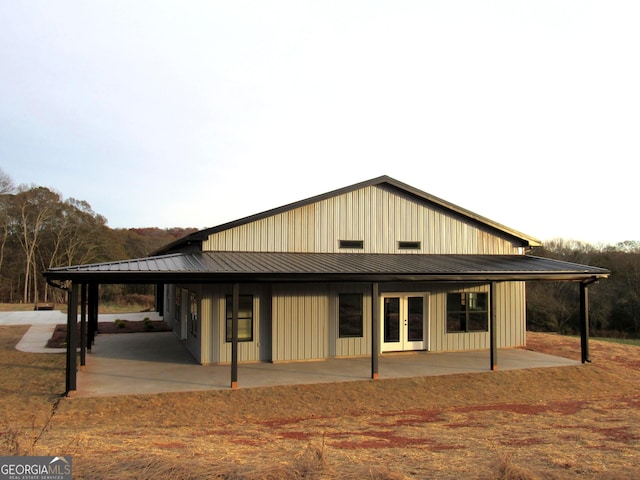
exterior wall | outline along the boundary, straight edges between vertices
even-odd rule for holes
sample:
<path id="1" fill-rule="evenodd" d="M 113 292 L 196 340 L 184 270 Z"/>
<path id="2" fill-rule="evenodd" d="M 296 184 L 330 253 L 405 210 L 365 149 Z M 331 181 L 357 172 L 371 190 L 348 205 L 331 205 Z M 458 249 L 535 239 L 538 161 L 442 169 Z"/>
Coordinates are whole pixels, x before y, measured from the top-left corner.
<path id="1" fill-rule="evenodd" d="M 329 308 L 329 295 L 330 289 L 327 285 L 307 284 L 277 284 L 273 286 L 272 309 L 272 343 L 273 361 L 307 360 L 327 358 L 329 350 L 328 344 L 329 322 L 330 315 Z"/>
<path id="2" fill-rule="evenodd" d="M 371 355 L 371 283 L 337 283 L 332 284 L 303 284 L 241 285 L 240 294 L 253 294 L 254 325 L 253 342 L 239 342 L 239 362 L 316 360 L 332 357 Z M 201 287 L 189 286 L 181 289 L 181 322 L 172 322 L 178 335 L 184 328 L 189 306 L 189 290 L 198 292 L 199 324 L 196 336 L 187 328 L 186 346 L 201 364 L 229 363 L 231 359 L 231 345 L 225 337 L 226 296 L 231 294 L 232 285 L 205 285 Z M 380 293 L 403 292 L 429 292 L 428 313 L 429 328 L 428 350 L 436 352 L 485 349 L 489 348 L 489 332 L 446 333 L 447 292 L 489 292 L 489 285 L 467 286 L 438 285 L 427 283 L 396 283 L 392 284 L 380 284 Z M 526 341 L 525 282 L 503 282 L 496 284 L 496 319 L 498 348 L 524 346 Z M 338 325 L 338 301 L 340 293 L 363 293 L 363 336 L 356 338 L 339 338 Z M 175 286 L 168 286 L 167 291 L 167 318 L 174 318 L 174 298 Z"/>
<path id="3" fill-rule="evenodd" d="M 326 253 L 353 251 L 367 253 L 473 254 L 519 254 L 519 249 L 508 240 L 481 228 L 467 219 L 463 219 L 432 204 L 418 200 L 397 190 L 380 186 L 371 186 L 359 190 L 336 196 L 211 235 L 203 244 L 203 251 L 319 252 Z M 339 240 L 364 240 L 364 249 L 358 250 L 339 249 Z M 398 241 L 421 241 L 421 250 L 398 250 Z"/>
<path id="4" fill-rule="evenodd" d="M 203 323 L 202 318 L 202 286 L 198 285 L 167 285 L 165 288 L 165 313 L 164 318 L 167 323 L 172 329 L 176 336 L 182 340 L 187 348 L 196 359 L 201 359 L 202 355 L 202 337 L 208 333 L 207 330 L 208 325 Z M 192 309 L 191 294 L 195 295 L 195 310 L 192 315 Z M 178 310 L 176 304 L 176 294 L 180 295 L 180 305 Z"/>
<path id="5" fill-rule="evenodd" d="M 232 294 L 232 285 L 216 285 L 205 285 L 202 302 L 203 317 L 208 324 L 205 328 L 209 328 L 209 334 L 202 337 L 202 364 L 231 363 L 231 343 L 226 341 L 226 296 Z M 270 319 L 270 313 L 267 308 L 270 302 L 267 296 L 268 289 L 264 286 L 247 284 L 240 287 L 240 295 L 253 295 L 253 341 L 238 342 L 238 361 L 243 362 L 249 362 L 268 361 L 272 359 L 264 356 L 270 350 L 264 348 L 263 344 L 268 337 L 263 330 L 269 329 Z"/>
<path id="6" fill-rule="evenodd" d="M 525 282 L 502 282 L 496 284 L 495 292 L 496 298 L 496 318 L 497 344 L 498 348 L 504 348 L 524 346 L 526 341 L 526 315 Z M 490 345 L 489 332 L 459 333 L 446 333 L 446 317 L 447 313 L 446 298 L 448 292 L 489 292 L 489 285 L 475 287 L 463 288 L 431 293 L 430 300 L 431 336 L 430 341 L 430 350 L 435 352 L 469 350 L 488 349 Z"/>
<path id="7" fill-rule="evenodd" d="M 356 284 L 343 283 L 332 285 L 329 297 L 329 357 L 360 356 L 371 354 L 371 284 Z M 343 294 L 356 293 L 363 293 L 363 336 L 354 338 L 339 338 L 339 294 Z"/>
<path id="8" fill-rule="evenodd" d="M 338 195 L 210 235 L 201 247 L 205 251 L 247 251 L 278 252 L 445 254 L 522 254 L 520 247 L 496 231 L 390 186 L 376 185 Z M 254 294 L 254 341 L 239 343 L 239 362 L 310 360 L 332 357 L 371 355 L 371 285 L 346 283 L 241 285 L 241 294 Z M 231 361 L 231 344 L 225 341 L 225 296 L 231 294 L 231 285 L 204 285 L 199 290 L 199 329 L 194 333 L 187 328 L 190 286 L 185 286 L 180 315 L 176 315 L 173 295 L 167 295 L 166 308 L 168 318 L 181 318 L 173 327 L 201 363 L 226 363 Z M 380 284 L 380 292 L 428 292 L 429 349 L 433 351 L 489 349 L 489 332 L 446 333 L 446 292 L 465 287 L 424 283 Z M 526 315 L 524 282 L 496 283 L 497 335 L 499 348 L 524 345 L 526 336 Z M 362 338 L 338 338 L 339 293 L 363 293 L 364 326 Z M 363 240 L 363 249 L 339 249 L 339 240 Z M 420 242 L 420 248 L 413 250 L 399 249 L 399 241 Z M 484 285 L 455 291 L 488 291 L 490 286 Z"/>

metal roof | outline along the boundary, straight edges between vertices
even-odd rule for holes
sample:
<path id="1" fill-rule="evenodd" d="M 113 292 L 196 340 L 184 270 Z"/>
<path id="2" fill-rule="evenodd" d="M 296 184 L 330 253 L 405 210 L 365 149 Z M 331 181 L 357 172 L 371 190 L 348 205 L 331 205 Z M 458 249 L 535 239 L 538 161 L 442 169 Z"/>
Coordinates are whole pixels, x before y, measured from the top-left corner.
<path id="1" fill-rule="evenodd" d="M 333 253 L 194 252 L 172 254 L 114 262 L 47 269 L 44 275 L 48 280 L 71 280 L 84 283 L 209 283 L 220 282 L 363 281 L 475 281 L 540 280 L 582 280 L 594 278 L 607 278 L 610 272 L 605 269 L 528 255 L 449 255 Z"/>
<path id="2" fill-rule="evenodd" d="M 308 205 L 323 200 L 371 186 L 386 186 L 403 192 L 419 200 L 424 201 L 496 231 L 520 241 L 522 247 L 533 247 L 542 245 L 541 241 L 531 236 L 525 234 L 451 203 L 387 176 L 381 176 L 376 178 L 315 196 L 279 207 L 190 234 L 159 249 L 155 254 L 163 254 L 193 246 L 197 246 L 210 235 L 268 217 Z"/>

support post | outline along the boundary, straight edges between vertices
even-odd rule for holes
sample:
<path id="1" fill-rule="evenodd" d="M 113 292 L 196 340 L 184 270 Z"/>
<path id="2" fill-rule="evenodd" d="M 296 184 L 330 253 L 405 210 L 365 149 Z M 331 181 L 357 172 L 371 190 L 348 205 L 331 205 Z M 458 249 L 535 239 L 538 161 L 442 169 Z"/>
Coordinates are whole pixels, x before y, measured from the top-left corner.
<path id="1" fill-rule="evenodd" d="M 74 396 L 77 389 L 77 347 L 78 343 L 77 320 L 77 312 L 79 293 L 79 285 L 73 283 L 69 292 L 68 297 L 67 330 L 66 372 L 66 396 L 70 397 Z"/>
<path id="2" fill-rule="evenodd" d="M 231 388 L 235 390 L 238 386 L 238 321 L 239 299 L 239 284 L 234 282 L 232 289 L 232 352 L 231 367 Z"/>
<path id="3" fill-rule="evenodd" d="M 98 326 L 99 290 L 98 284 L 91 283 L 88 287 L 88 321 L 87 344 L 88 351 L 91 352 Z"/>
<path id="4" fill-rule="evenodd" d="M 80 340 L 80 367 L 82 368 L 86 366 L 86 359 L 87 337 L 87 284 L 83 283 L 81 287 L 81 317 Z"/>
<path id="5" fill-rule="evenodd" d="M 380 308 L 378 304 L 379 296 L 379 284 L 374 282 L 372 285 L 371 298 L 371 314 L 372 322 L 371 326 L 372 330 L 371 335 L 372 340 L 371 347 L 371 378 L 374 380 L 378 379 L 379 373 L 379 363 L 380 339 Z"/>
<path id="6" fill-rule="evenodd" d="M 581 359 L 582 363 L 591 363 L 589 352 L 589 301 L 588 288 L 589 282 L 580 282 L 580 305 L 581 319 L 580 323 L 581 339 Z"/>
<path id="7" fill-rule="evenodd" d="M 164 284 L 160 283 L 155 285 L 155 304 L 156 310 L 160 316 L 164 316 L 164 294 L 165 296 L 164 289 Z"/>
<path id="8" fill-rule="evenodd" d="M 490 368 L 493 372 L 498 370 L 497 347 L 496 317 L 496 309 L 495 288 L 496 282 L 490 282 L 490 310 L 489 314 L 490 346 Z"/>

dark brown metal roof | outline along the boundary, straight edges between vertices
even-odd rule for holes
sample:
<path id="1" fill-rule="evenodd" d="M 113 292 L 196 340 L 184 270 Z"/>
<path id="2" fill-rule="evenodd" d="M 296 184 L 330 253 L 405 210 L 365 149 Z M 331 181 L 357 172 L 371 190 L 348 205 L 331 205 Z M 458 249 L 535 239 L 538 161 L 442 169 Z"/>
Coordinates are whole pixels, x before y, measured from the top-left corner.
<path id="1" fill-rule="evenodd" d="M 483 226 L 518 241 L 522 247 L 533 247 L 542 245 L 541 241 L 537 239 L 482 216 L 387 176 L 382 176 L 376 178 L 305 199 L 230 222 L 193 233 L 159 249 L 155 254 L 164 254 L 197 246 L 210 235 L 216 233 L 311 204 L 320 201 L 360 189 L 372 186 L 384 186 L 401 191 L 417 199 L 428 203 Z"/>
<path id="2" fill-rule="evenodd" d="M 528 255 L 432 255 L 408 254 L 318 253 L 212 252 L 183 253 L 106 263 L 48 269 L 44 274 L 49 280 L 71 280 L 84 283 L 174 283 L 186 282 L 199 283 L 240 281 L 244 282 L 299 281 L 493 281 L 520 280 L 583 280 L 593 278 L 607 278 L 610 272 L 605 269 Z"/>

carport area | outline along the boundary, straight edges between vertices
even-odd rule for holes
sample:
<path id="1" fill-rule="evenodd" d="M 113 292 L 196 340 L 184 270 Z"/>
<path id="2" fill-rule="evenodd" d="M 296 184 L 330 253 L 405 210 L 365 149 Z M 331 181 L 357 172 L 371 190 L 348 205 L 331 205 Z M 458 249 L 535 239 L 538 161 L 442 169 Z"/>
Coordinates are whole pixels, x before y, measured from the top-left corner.
<path id="1" fill-rule="evenodd" d="M 197 364 L 180 340 L 171 332 L 158 332 L 146 334 L 99 334 L 85 366 L 78 372 L 76 397 L 86 397 L 229 389 L 230 365 L 204 366 Z M 333 358 L 316 361 L 277 363 L 251 363 L 238 365 L 238 388 L 246 388 L 298 384 L 311 384 L 369 380 L 371 376 L 371 357 L 354 358 Z M 398 354 L 384 354 L 379 357 L 379 379 L 489 372 L 489 352 L 485 350 L 441 353 L 417 352 Z M 579 365 L 580 362 L 521 349 L 507 349 L 498 351 L 500 370 L 507 370 Z"/>

